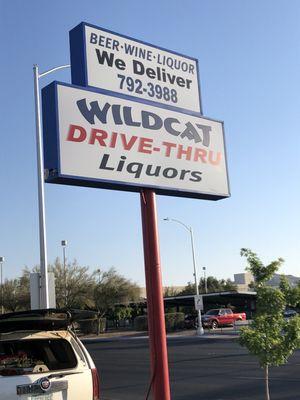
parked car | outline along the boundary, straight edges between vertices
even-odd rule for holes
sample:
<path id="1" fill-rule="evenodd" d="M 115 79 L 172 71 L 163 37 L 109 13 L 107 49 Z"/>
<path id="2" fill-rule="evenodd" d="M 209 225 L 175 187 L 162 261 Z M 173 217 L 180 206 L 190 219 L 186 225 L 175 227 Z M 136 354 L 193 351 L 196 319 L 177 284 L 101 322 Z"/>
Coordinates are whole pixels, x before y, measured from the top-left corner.
<path id="1" fill-rule="evenodd" d="M 99 400 L 99 383 L 98 374 L 94 363 L 86 349 L 70 327 L 76 320 L 84 318 L 91 318 L 91 314 L 80 312 L 59 311 L 53 309 L 4 314 L 0 318 L 0 399 L 13 400 Z"/>
<path id="2" fill-rule="evenodd" d="M 195 329 L 197 327 L 198 319 L 196 315 L 188 314 L 189 315 L 185 315 L 185 318 L 184 323 L 185 329 Z"/>
<path id="3" fill-rule="evenodd" d="M 202 323 L 203 327 L 208 327 L 214 329 L 215 329 L 220 326 L 222 326 L 233 325 L 235 321 L 239 321 L 246 320 L 246 315 L 243 311 L 243 313 L 233 313 L 232 309 L 227 308 L 221 309 L 213 309 L 206 312 L 202 317 Z"/>

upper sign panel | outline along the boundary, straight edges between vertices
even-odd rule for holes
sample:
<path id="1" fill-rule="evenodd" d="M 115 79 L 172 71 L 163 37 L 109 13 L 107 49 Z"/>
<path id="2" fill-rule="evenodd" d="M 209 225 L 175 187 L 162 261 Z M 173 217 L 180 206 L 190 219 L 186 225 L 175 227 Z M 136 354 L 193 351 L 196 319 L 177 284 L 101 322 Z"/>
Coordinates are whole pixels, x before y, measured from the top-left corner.
<path id="1" fill-rule="evenodd" d="M 72 77 L 72 83 L 82 86 L 90 86 L 140 98 L 144 100 L 159 103 L 167 107 L 175 107 L 185 110 L 201 113 L 198 68 L 198 60 L 189 57 L 103 29 L 82 22 L 70 32 L 71 67 Z"/>

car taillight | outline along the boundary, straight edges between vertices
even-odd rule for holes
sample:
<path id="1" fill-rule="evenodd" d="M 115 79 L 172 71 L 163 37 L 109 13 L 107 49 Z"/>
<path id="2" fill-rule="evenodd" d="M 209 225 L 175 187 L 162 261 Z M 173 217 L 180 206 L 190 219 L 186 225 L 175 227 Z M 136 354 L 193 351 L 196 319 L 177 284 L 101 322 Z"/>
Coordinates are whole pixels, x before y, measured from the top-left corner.
<path id="1" fill-rule="evenodd" d="M 98 373 L 96 368 L 92 368 L 91 371 L 92 375 L 93 391 L 93 400 L 100 400 L 100 391 L 99 378 Z"/>

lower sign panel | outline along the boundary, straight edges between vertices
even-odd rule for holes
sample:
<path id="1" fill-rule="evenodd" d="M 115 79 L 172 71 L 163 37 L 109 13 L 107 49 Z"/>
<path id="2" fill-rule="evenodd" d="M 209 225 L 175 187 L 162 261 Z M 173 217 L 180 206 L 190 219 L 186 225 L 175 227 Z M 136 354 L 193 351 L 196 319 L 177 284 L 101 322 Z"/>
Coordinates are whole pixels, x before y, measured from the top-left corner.
<path id="1" fill-rule="evenodd" d="M 43 110 L 44 156 L 47 182 L 133 191 L 139 191 L 143 188 L 151 188 L 161 194 L 217 200 L 230 196 L 226 163 L 223 126 L 221 122 L 130 100 L 97 90 L 88 90 L 75 86 L 54 82 L 42 90 Z"/>

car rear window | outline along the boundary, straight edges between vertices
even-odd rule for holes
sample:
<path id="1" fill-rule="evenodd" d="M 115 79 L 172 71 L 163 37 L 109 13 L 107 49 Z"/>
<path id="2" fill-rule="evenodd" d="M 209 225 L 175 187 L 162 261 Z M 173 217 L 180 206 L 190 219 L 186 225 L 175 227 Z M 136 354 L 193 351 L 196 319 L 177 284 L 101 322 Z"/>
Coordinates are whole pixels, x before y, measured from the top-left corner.
<path id="1" fill-rule="evenodd" d="M 0 341 L 0 375 L 5 376 L 10 376 L 37 373 L 48 371 L 60 370 L 74 368 L 77 364 L 77 360 L 73 350 L 69 342 L 63 339 L 37 339 L 33 340 Z"/>

